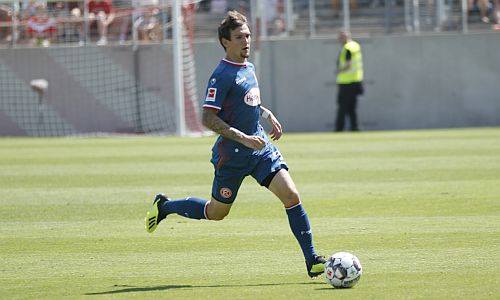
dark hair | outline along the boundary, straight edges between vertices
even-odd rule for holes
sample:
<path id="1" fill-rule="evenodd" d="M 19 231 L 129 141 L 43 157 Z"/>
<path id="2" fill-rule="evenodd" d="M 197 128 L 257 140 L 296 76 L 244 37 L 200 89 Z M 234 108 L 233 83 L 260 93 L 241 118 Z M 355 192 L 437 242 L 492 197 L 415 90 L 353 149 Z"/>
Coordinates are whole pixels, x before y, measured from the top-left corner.
<path id="1" fill-rule="evenodd" d="M 222 38 L 227 40 L 231 40 L 231 31 L 243 25 L 248 24 L 247 19 L 244 15 L 240 13 L 235 10 L 231 10 L 227 12 L 225 17 L 220 24 L 218 28 L 218 35 L 219 41 L 222 47 L 226 49 L 222 42 Z"/>

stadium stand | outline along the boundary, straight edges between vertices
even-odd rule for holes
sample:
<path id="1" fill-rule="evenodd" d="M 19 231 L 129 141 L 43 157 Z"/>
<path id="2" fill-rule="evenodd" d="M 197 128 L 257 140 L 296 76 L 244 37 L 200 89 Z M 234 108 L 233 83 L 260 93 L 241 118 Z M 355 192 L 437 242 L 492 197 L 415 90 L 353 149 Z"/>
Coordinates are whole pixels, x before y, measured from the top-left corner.
<path id="1" fill-rule="evenodd" d="M 59 44 L 78 42 L 85 40 L 96 42 L 100 40 L 96 26 L 84 26 L 84 24 L 91 25 L 91 13 L 85 5 L 86 1 L 5 1 L 0 1 L 0 45 L 6 47 L 13 45 L 41 45 L 40 40 L 33 42 L 33 34 L 37 29 L 51 33 L 57 32 L 55 37 L 51 36 L 46 39 Z M 350 19 L 350 27 L 353 33 L 361 35 L 376 35 L 396 33 L 413 32 L 415 21 L 418 21 L 419 31 L 462 31 L 462 0 L 423 0 L 415 2 L 407 0 L 351 0 Z M 115 15 L 113 22 L 109 25 L 109 42 L 157 42 L 170 37 L 170 8 L 162 5 L 164 1 L 157 0 L 139 1 L 116 0 L 103 2 L 112 4 L 112 9 Z M 292 28 L 287 29 L 286 35 L 333 35 L 343 24 L 342 0 L 317 0 L 313 1 L 293 0 Z M 214 38 L 216 26 L 227 9 L 237 9 L 251 15 L 250 1 L 220 0 L 191 1 L 185 8 L 193 11 L 193 38 Z M 481 1 L 469 1 L 467 5 L 467 24 L 469 30 L 489 30 L 498 28 L 498 1 L 481 0 Z M 281 36 L 285 30 L 285 0 L 264 0 L 267 14 L 273 14 L 267 18 L 268 35 L 273 36 Z M 40 18 L 35 15 L 45 8 L 48 13 Z M 488 3 L 484 11 L 483 1 Z"/>

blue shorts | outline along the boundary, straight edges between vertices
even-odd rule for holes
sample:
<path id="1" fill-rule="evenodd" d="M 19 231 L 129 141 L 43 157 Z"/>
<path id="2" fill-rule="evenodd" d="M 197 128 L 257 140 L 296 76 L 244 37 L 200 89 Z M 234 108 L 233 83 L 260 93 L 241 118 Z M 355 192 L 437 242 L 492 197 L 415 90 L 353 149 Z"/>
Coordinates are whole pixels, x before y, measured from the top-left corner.
<path id="1" fill-rule="evenodd" d="M 233 153 L 222 155 L 215 153 L 212 159 L 215 169 L 215 174 L 212 189 L 212 197 L 223 203 L 229 204 L 233 203 L 236 198 L 239 189 L 243 180 L 246 176 L 251 175 L 260 185 L 265 185 L 265 179 L 270 175 L 282 169 L 288 170 L 288 167 L 277 147 L 270 143 L 263 149 L 256 154 L 243 154 Z"/>

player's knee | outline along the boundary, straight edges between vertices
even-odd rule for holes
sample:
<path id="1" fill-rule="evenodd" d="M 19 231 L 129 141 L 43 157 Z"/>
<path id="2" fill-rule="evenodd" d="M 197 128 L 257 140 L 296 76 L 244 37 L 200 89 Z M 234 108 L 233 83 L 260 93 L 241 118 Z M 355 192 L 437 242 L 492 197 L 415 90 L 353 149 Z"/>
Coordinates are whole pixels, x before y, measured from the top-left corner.
<path id="1" fill-rule="evenodd" d="M 295 205 L 299 203 L 300 201 L 300 196 L 297 190 L 295 189 L 291 189 L 285 193 L 283 197 L 282 202 L 284 203 L 285 207 L 290 207 Z"/>
<path id="2" fill-rule="evenodd" d="M 228 214 L 228 212 L 216 212 L 218 213 L 213 213 L 208 215 L 210 221 L 211 220 L 216 221 L 220 221 L 224 219 Z"/>
<path id="3" fill-rule="evenodd" d="M 213 202 L 210 202 L 207 206 L 206 215 L 207 219 L 217 221 L 223 220 L 228 214 L 229 213 L 229 209 L 223 209 L 214 205 L 213 206 Z"/>
<path id="4" fill-rule="evenodd" d="M 226 217 L 224 216 L 214 216 L 209 219 L 212 221 L 220 221 L 224 219 Z"/>

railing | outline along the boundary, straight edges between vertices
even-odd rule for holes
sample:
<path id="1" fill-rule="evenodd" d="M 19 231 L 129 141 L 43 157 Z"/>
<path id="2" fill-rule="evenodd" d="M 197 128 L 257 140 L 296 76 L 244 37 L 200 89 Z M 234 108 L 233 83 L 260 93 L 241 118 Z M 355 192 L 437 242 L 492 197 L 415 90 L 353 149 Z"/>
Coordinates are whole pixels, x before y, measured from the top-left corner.
<path id="1" fill-rule="evenodd" d="M 53 43 L 61 44 L 74 43 L 81 45 L 88 43 L 107 44 L 108 42 L 119 43 L 158 42 L 168 38 L 170 24 L 168 16 L 169 7 L 166 0 L 159 0 L 141 1 L 137 0 L 125 1 L 73 1 L 69 0 L 61 1 L 50 0 L 46 1 L 23 1 L 25 2 L 0 0 L 0 46 L 27 46 L 34 45 L 47 46 Z"/>
<path id="2" fill-rule="evenodd" d="M 299 35 L 313 36 L 334 34 L 341 29 L 348 29 L 357 35 L 382 35 L 398 33 L 411 33 L 453 31 L 463 32 L 500 30 L 498 23 L 500 18 L 499 0 L 479 0 L 474 5 L 469 7 L 468 0 L 245 0 L 200 0 L 196 1 L 184 1 L 185 10 L 193 12 L 190 32 L 194 38 L 216 38 L 216 28 L 227 10 L 234 8 L 246 14 L 262 38 Z M 100 45 L 111 43 L 134 44 L 166 41 L 171 38 L 171 0 L 157 0 L 101 1 L 105 3 L 111 2 L 110 8 L 103 4 L 94 5 L 95 1 L 54 1 L 26 1 L 0 0 L 0 46 L 5 47 L 34 46 L 47 46 L 51 44 L 67 44 L 84 45 L 88 43 L 96 43 Z"/>

